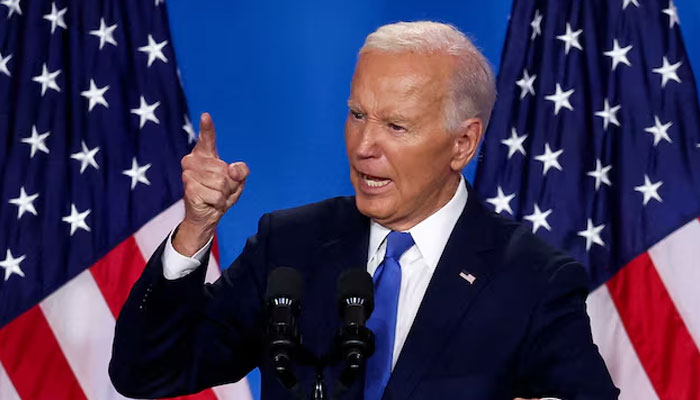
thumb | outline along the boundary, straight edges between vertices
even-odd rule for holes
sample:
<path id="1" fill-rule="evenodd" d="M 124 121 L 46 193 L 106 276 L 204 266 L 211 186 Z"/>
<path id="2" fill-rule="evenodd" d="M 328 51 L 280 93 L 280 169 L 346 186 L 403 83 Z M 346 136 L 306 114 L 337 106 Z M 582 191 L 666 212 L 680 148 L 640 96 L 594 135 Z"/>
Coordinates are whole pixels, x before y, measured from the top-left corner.
<path id="1" fill-rule="evenodd" d="M 199 129 L 199 139 L 194 147 L 193 152 L 212 157 L 218 158 L 218 153 L 216 147 L 216 138 L 214 125 L 209 113 L 206 112 L 201 115 Z"/>
<path id="2" fill-rule="evenodd" d="M 240 182 L 245 181 L 245 180 L 249 174 L 249 169 L 245 162 L 236 162 L 229 164 L 228 169 L 228 173 L 230 178 L 235 181 Z"/>

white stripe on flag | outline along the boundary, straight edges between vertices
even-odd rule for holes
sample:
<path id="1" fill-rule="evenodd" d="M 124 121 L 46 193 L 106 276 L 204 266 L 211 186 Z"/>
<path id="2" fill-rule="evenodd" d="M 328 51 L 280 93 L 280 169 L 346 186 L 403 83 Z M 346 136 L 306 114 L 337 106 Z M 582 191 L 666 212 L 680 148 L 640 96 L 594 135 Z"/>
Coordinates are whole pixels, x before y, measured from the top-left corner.
<path id="1" fill-rule="evenodd" d="M 214 387 L 213 390 L 218 399 L 223 400 L 251 400 L 253 399 L 250 388 L 247 382 L 247 378 L 245 378 L 235 383 Z"/>
<path id="2" fill-rule="evenodd" d="M 0 362 L 0 399 L 5 400 L 21 400 L 15 388 L 5 370 L 2 364 Z"/>
<path id="3" fill-rule="evenodd" d="M 221 275 L 218 263 L 213 255 L 210 255 L 209 261 L 207 270 L 205 278 L 205 282 L 211 283 L 215 281 Z"/>
<path id="4" fill-rule="evenodd" d="M 148 260 L 153 253 L 169 233 L 172 230 L 181 222 L 184 215 L 184 200 L 180 200 L 149 221 L 134 234 L 134 238 L 146 260 Z"/>
<path id="5" fill-rule="evenodd" d="M 678 312 L 682 318 L 688 330 L 696 345 L 700 348 L 700 296 L 700 221 L 693 219 L 692 221 L 674 232 L 649 249 L 648 253 Z"/>
<path id="6" fill-rule="evenodd" d="M 619 388 L 624 388 L 620 395 L 619 400 L 657 400 L 658 398 L 631 343 L 607 288 L 604 284 L 589 295 L 587 301 L 587 311 L 591 319 L 591 325 L 594 341 L 598 346 L 615 384 Z"/>
<path id="7" fill-rule="evenodd" d="M 39 304 L 76 378 L 88 399 L 124 399 L 113 387 L 108 375 L 108 365 L 111 355 L 115 321 L 100 291 L 89 270 L 85 270 Z"/>

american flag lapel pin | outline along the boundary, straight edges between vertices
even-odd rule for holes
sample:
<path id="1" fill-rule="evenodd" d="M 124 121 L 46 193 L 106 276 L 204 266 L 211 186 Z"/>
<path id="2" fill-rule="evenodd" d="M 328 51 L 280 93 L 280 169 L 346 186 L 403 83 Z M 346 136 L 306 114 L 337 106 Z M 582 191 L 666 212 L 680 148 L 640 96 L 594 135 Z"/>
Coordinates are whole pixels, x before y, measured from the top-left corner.
<path id="1" fill-rule="evenodd" d="M 465 280 L 470 284 L 472 284 L 475 282 L 476 278 L 475 276 L 468 272 L 464 270 L 462 270 L 459 275 L 459 276 Z"/>

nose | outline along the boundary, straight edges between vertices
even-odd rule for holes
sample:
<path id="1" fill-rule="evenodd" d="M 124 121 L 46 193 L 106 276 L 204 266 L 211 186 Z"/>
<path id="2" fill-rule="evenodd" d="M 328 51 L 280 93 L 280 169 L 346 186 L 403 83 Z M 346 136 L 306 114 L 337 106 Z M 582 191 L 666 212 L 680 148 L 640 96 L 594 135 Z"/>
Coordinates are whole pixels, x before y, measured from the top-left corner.
<path id="1" fill-rule="evenodd" d="M 362 159 L 379 157 L 378 135 L 380 134 L 380 128 L 370 121 L 368 121 L 357 134 L 359 135 L 359 141 L 356 147 L 355 152 L 358 157 Z"/>

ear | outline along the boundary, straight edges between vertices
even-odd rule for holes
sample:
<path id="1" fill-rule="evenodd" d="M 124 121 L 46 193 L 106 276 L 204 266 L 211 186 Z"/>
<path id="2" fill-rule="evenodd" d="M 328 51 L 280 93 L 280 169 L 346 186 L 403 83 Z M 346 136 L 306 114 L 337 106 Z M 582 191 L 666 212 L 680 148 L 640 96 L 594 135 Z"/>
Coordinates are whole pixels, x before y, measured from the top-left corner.
<path id="1" fill-rule="evenodd" d="M 461 171 L 466 165 L 475 155 L 480 141 L 483 135 L 483 123 L 481 119 L 476 117 L 465 120 L 460 126 L 457 132 L 451 134 L 455 135 L 454 142 L 454 150 L 450 165 L 453 170 L 457 171 Z"/>

